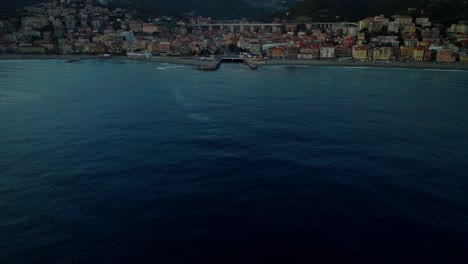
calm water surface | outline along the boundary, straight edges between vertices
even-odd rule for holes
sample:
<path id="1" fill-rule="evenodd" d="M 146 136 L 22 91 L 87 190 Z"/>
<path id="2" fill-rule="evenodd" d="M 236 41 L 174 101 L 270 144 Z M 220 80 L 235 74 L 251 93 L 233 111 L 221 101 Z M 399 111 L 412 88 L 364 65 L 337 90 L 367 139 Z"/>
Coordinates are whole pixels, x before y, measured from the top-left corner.
<path id="1" fill-rule="evenodd" d="M 337 260 L 383 263 L 411 262 L 461 263 L 468 258 L 468 73 L 463 71 L 273 66 L 253 71 L 240 64 L 223 64 L 218 72 L 199 72 L 190 67 L 143 62 L 85 61 L 66 63 L 59 61 L 0 61 L 0 263 L 205 263 L 212 260 L 221 263 L 311 263 L 321 257 Z"/>

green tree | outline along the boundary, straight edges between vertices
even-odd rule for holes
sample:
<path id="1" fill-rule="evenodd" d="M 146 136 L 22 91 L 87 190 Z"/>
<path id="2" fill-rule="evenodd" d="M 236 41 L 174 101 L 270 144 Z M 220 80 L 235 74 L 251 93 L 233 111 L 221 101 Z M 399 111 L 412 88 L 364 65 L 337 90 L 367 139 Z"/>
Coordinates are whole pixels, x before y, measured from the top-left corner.
<path id="1" fill-rule="evenodd" d="M 232 52 L 234 52 L 236 50 L 237 46 L 234 44 L 232 43 L 228 45 L 228 49 Z"/>

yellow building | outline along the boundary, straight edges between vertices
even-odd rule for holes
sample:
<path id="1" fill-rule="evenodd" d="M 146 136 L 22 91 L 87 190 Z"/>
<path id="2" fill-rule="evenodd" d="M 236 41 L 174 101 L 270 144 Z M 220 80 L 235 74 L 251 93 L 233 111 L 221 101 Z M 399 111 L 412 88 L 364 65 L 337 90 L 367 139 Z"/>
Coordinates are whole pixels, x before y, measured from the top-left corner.
<path id="1" fill-rule="evenodd" d="M 377 61 L 389 61 L 391 57 L 392 51 L 390 47 L 383 47 L 379 48 L 375 48 L 373 51 L 372 49 L 372 60 Z"/>
<path id="2" fill-rule="evenodd" d="M 359 21 L 359 30 L 362 30 L 368 28 L 368 22 L 370 22 L 366 19 L 367 20 L 363 20 Z"/>
<path id="3" fill-rule="evenodd" d="M 24 44 L 26 45 L 21 45 L 18 49 L 19 53 L 26 54 L 39 54 L 44 53 L 46 52 L 46 48 L 42 46 L 35 46 L 28 44 Z"/>
<path id="4" fill-rule="evenodd" d="M 428 41 L 418 41 L 417 46 L 420 47 L 428 47 L 430 46 L 430 42 Z"/>
<path id="5" fill-rule="evenodd" d="M 468 51 L 460 51 L 459 56 L 460 62 L 467 63 L 468 63 Z"/>
<path id="6" fill-rule="evenodd" d="M 416 31 L 416 26 L 412 24 L 410 25 L 405 25 L 403 31 L 404 34 L 407 35 L 411 35 L 415 33 Z"/>
<path id="7" fill-rule="evenodd" d="M 455 33 L 459 33 L 468 34 L 468 24 L 459 23 L 457 24 L 453 24 L 451 27 L 451 32 Z"/>
<path id="8" fill-rule="evenodd" d="M 413 51 L 412 59 L 413 59 L 418 62 L 422 62 L 424 59 L 424 57 L 425 49 L 420 47 L 416 47 L 418 48 L 414 48 Z"/>
<path id="9" fill-rule="evenodd" d="M 354 46 L 352 52 L 353 59 L 358 60 L 368 60 L 369 58 L 369 49 L 365 47 L 359 46 Z"/>
<path id="10" fill-rule="evenodd" d="M 413 57 L 413 53 L 414 47 L 408 46 L 403 46 L 399 49 L 401 50 L 400 57 L 405 58 L 411 58 Z"/>
<path id="11" fill-rule="evenodd" d="M 396 22 L 401 26 L 413 24 L 412 23 L 413 18 L 409 16 L 395 16 L 395 22 Z"/>

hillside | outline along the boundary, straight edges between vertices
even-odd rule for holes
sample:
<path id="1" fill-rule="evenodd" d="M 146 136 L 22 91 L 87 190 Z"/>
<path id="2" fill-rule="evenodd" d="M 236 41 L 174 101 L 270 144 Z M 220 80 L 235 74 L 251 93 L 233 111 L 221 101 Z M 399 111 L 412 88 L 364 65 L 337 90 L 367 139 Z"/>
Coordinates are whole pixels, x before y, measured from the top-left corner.
<path id="1" fill-rule="evenodd" d="M 284 11 L 275 15 L 274 17 L 286 18 L 291 21 L 296 20 L 312 20 L 316 21 L 345 20 L 358 20 L 368 16 L 372 16 L 382 14 L 388 15 L 399 14 L 407 14 L 407 7 L 418 7 L 418 10 L 424 10 L 424 16 L 428 16 L 434 21 L 439 21 L 446 24 L 462 20 L 468 20 L 468 0 L 462 0 L 349 0 L 345 1 L 341 0 L 304 0 L 290 9 L 288 17 Z M 162 13 L 177 14 L 194 11 L 199 15 L 208 16 L 219 19 L 247 18 L 254 19 L 259 19 L 267 13 L 266 4 L 272 1 L 255 0 L 144 0 L 109 0 L 113 6 L 137 10 L 142 16 L 149 17 Z M 17 0 L 15 1 L 0 1 L 0 11 L 9 10 L 45 0 Z M 298 0 L 288 0 L 286 2 L 292 4 Z M 257 7 L 252 6 L 251 3 L 255 3 Z"/>
<path id="2" fill-rule="evenodd" d="M 34 4 L 39 2 L 39 0 L 17 0 L 13 1 L 3 0 L 5 1 L 0 1 L 0 11 L 9 11 L 14 10 L 18 8 L 32 4 Z"/>
<path id="3" fill-rule="evenodd" d="M 189 1 L 183 0 L 115 0 L 114 5 L 135 9 L 146 15 L 159 11 L 179 13 L 194 11 L 199 15 L 208 16 L 219 19 L 229 18 L 227 19 L 248 17 L 249 18 L 255 18 L 261 16 L 263 13 L 261 9 L 254 7 L 243 0 L 193 0 Z"/>
<path id="4" fill-rule="evenodd" d="M 468 11 L 468 2 L 464 0 L 373 0 L 355 0 L 351 1 L 333 0 L 305 0 L 289 10 L 290 13 L 289 18 L 291 19 L 303 17 L 307 17 L 316 20 L 334 20 L 336 15 L 340 19 L 353 20 L 358 20 L 368 16 L 372 16 L 382 14 L 388 15 L 399 14 L 406 14 L 409 7 L 418 7 L 418 10 L 424 10 L 424 16 L 429 16 L 435 21 L 439 21 L 448 23 L 460 20 L 467 19 Z"/>
<path id="5" fill-rule="evenodd" d="M 108 0 L 112 6 L 136 10 L 144 16 L 153 16 L 161 12 L 174 14 L 195 11 L 198 15 L 209 16 L 220 19 L 225 18 L 231 19 L 236 18 L 257 18 L 263 15 L 264 11 L 260 8 L 255 7 L 243 0 L 159 0 Z M 23 7 L 23 6 L 40 2 L 45 0 L 18 0 L 14 1 L 0 1 L 0 11 L 12 10 Z"/>

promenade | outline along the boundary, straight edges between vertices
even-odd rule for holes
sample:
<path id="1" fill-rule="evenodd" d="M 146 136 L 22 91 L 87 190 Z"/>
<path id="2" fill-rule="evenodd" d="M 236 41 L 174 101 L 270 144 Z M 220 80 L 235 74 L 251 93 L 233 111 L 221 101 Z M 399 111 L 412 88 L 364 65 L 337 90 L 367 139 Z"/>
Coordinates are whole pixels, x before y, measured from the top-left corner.
<path id="1" fill-rule="evenodd" d="M 461 70 L 468 71 L 468 63 L 462 63 L 458 62 L 454 63 L 417 62 L 342 62 L 334 60 L 310 60 L 288 59 L 272 59 L 264 60 L 229 57 L 222 59 L 227 60 L 231 59 L 235 60 L 239 60 L 246 63 L 251 68 L 258 68 L 277 65 L 304 66 L 324 66 L 347 67 L 363 67 L 386 68 L 426 69 L 453 70 Z M 94 55 L 31 55 L 9 54 L 0 54 L 0 60 L 72 60 L 76 59 L 85 60 L 134 60 L 128 58 L 125 56 L 114 56 L 109 59 L 101 59 Z M 194 57 L 180 57 L 163 56 L 159 57 L 155 57 L 145 60 L 139 60 L 142 61 L 177 64 L 191 66 L 198 66 L 199 64 L 198 58 Z"/>

